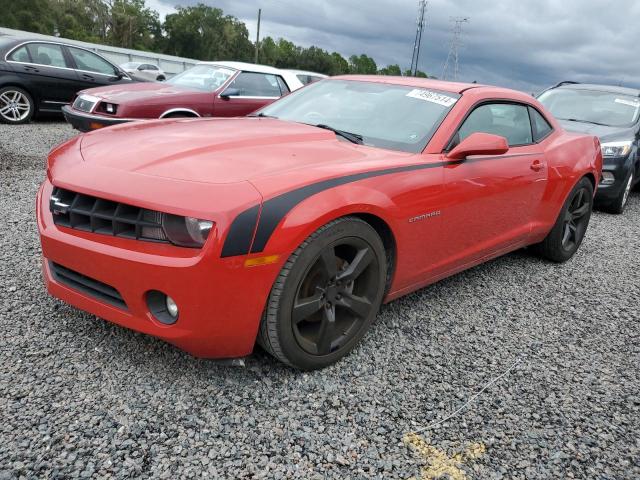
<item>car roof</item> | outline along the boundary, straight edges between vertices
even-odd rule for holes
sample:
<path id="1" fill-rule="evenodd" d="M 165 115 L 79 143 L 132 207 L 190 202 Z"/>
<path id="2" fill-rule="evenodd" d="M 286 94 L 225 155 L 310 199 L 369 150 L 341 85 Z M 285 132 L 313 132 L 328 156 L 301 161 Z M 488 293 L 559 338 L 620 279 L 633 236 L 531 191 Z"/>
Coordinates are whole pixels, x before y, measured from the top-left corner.
<path id="1" fill-rule="evenodd" d="M 274 67 L 269 66 L 265 65 L 255 64 L 243 62 L 229 61 L 206 61 L 202 62 L 198 62 L 197 65 L 215 65 L 233 69 L 238 70 L 254 72 L 258 73 L 281 74 L 282 71 Z"/>
<path id="2" fill-rule="evenodd" d="M 584 90 L 597 91 L 621 94 L 632 96 L 640 96 L 640 90 L 632 88 L 611 85 L 597 84 L 591 84 L 572 83 L 568 84 L 561 85 L 555 88 L 561 89 Z"/>
<path id="3" fill-rule="evenodd" d="M 460 94 L 467 90 L 477 88 L 490 88 L 493 90 L 499 89 L 498 87 L 489 87 L 480 84 L 452 82 L 439 80 L 416 77 L 393 76 L 373 75 L 341 75 L 343 76 L 332 77 L 333 79 L 354 80 L 409 86 L 419 88 L 438 90 L 446 92 Z M 509 92 L 513 92 L 513 90 L 505 89 L 500 89 Z"/>
<path id="4" fill-rule="evenodd" d="M 329 77 L 327 75 L 315 72 L 301 70 L 295 69 L 285 69 L 285 71 L 292 72 L 290 73 L 297 74 L 315 76 L 325 78 Z"/>

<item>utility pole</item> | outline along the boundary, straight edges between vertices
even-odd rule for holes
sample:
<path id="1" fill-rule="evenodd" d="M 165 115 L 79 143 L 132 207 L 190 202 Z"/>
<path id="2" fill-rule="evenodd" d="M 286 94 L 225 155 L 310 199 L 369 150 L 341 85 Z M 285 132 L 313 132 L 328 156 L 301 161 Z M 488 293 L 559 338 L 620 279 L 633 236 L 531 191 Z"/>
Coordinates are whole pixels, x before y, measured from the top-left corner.
<path id="1" fill-rule="evenodd" d="M 254 63 L 258 64 L 259 54 L 260 30 L 261 16 L 261 9 L 258 10 L 257 31 L 255 49 L 255 56 Z"/>
<path id="2" fill-rule="evenodd" d="M 443 69 L 442 80 L 447 80 L 448 69 L 450 68 L 450 63 L 453 63 L 453 81 L 458 81 L 459 65 L 459 58 L 458 51 L 459 47 L 463 46 L 462 39 L 462 25 L 469 22 L 469 17 L 451 17 L 450 20 L 453 24 L 451 34 L 450 49 Z"/>
<path id="3" fill-rule="evenodd" d="M 424 18 L 428 2 L 425 0 L 418 0 L 418 16 L 416 22 L 417 26 L 416 31 L 416 35 L 413 48 L 412 59 L 410 70 L 410 75 L 414 76 L 417 74 L 421 41 L 423 28 L 425 23 Z"/>

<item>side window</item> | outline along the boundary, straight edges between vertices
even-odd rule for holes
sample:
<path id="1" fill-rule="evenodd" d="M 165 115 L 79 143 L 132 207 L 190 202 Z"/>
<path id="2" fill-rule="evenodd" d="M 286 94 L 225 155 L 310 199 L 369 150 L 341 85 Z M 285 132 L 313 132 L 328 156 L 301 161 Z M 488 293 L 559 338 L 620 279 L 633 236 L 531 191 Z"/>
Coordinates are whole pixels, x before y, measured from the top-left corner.
<path id="1" fill-rule="evenodd" d="M 32 61 L 26 46 L 22 46 L 16 50 L 10 55 L 8 59 L 12 61 L 28 63 L 32 63 Z"/>
<path id="2" fill-rule="evenodd" d="M 290 92 L 290 90 L 283 78 L 279 76 L 276 77 L 281 93 L 281 95 L 284 95 Z"/>
<path id="3" fill-rule="evenodd" d="M 33 63 L 46 66 L 61 67 L 68 67 L 65 60 L 61 45 L 38 43 L 29 43 L 27 47 Z"/>
<path id="4" fill-rule="evenodd" d="M 247 72 L 241 72 L 230 85 L 231 88 L 236 88 L 240 91 L 239 96 L 273 97 L 279 97 L 281 96 L 279 84 L 275 75 Z"/>
<path id="5" fill-rule="evenodd" d="M 68 46 L 69 51 L 75 62 L 77 69 L 111 76 L 115 75 L 115 69 L 111 64 L 97 55 L 85 50 L 69 47 Z"/>
<path id="6" fill-rule="evenodd" d="M 469 115 L 458 131 L 455 144 L 460 142 L 473 133 L 482 132 L 502 136 L 506 138 L 510 146 L 524 145 L 532 143 L 532 130 L 527 107 L 523 105 L 503 103 L 498 103 L 494 104 L 487 104 L 479 106 Z"/>
<path id="7" fill-rule="evenodd" d="M 552 128 L 544 117 L 535 109 L 530 107 L 529 109 L 533 128 L 534 141 L 537 142 L 543 139 L 550 134 L 553 129 Z"/>

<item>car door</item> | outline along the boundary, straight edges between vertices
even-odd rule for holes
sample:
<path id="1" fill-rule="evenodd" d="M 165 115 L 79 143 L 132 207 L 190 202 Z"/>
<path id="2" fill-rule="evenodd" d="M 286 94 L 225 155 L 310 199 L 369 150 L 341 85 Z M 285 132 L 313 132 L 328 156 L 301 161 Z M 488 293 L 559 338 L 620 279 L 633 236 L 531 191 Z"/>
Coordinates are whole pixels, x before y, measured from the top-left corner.
<path id="1" fill-rule="evenodd" d="M 75 73 L 71 68 L 64 54 L 63 47 L 59 44 L 43 42 L 31 42 L 17 48 L 11 52 L 7 59 L 16 73 L 20 75 L 37 98 L 39 111 L 59 111 L 61 106 L 71 101 L 77 88 L 77 79 Z"/>
<path id="2" fill-rule="evenodd" d="M 289 93 L 289 89 L 283 79 L 279 75 L 253 72 L 240 72 L 229 84 L 223 92 L 215 98 L 214 112 L 214 116 L 225 117 L 244 116 L 276 100 L 286 93 Z"/>
<path id="3" fill-rule="evenodd" d="M 494 101 L 476 106 L 463 122 L 453 137 L 447 149 L 449 150 L 474 132 L 483 132 L 502 136 L 507 139 L 510 148 L 506 154 L 495 156 L 472 156 L 461 162 L 452 162 L 445 166 L 445 206 L 443 210 L 443 234 L 447 240 L 448 257 L 455 268 L 487 256 L 495 255 L 525 243 L 530 234 L 535 214 L 541 203 L 547 181 L 547 167 L 543 147 L 535 141 L 527 104 Z"/>
<path id="4" fill-rule="evenodd" d="M 66 48 L 74 67 L 81 86 L 78 90 L 96 87 L 118 83 L 124 78 L 119 75 L 119 69 L 115 66 L 100 56 L 87 50 L 75 47 L 67 46 Z"/>

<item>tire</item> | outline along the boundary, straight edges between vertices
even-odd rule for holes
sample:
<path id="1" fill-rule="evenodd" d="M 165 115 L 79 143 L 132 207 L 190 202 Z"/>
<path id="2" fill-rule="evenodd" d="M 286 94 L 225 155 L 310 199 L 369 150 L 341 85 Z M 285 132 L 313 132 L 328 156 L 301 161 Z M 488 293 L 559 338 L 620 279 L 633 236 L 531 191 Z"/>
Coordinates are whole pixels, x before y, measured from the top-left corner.
<path id="1" fill-rule="evenodd" d="M 30 122 L 35 112 L 35 105 L 33 99 L 30 94 L 22 88 L 11 86 L 0 88 L 0 122 L 11 124 L 22 124 Z"/>
<path id="2" fill-rule="evenodd" d="M 609 205 L 605 205 L 604 209 L 608 212 L 615 214 L 622 214 L 626 207 L 630 193 L 634 184 L 635 177 L 633 171 L 634 170 L 630 171 L 623 184 L 624 186 L 621 191 L 617 198 Z"/>
<path id="3" fill-rule="evenodd" d="M 166 77 L 162 75 L 160 75 L 156 78 L 156 82 L 157 81 L 161 82 L 166 80 Z"/>
<path id="4" fill-rule="evenodd" d="M 333 364 L 348 354 L 364 335 L 375 318 L 383 299 L 386 282 L 387 261 L 382 241 L 374 229 L 365 221 L 352 217 L 343 217 L 321 227 L 304 241 L 290 257 L 282 269 L 272 288 L 258 333 L 258 343 L 269 353 L 283 363 L 302 370 L 314 370 Z"/>
<path id="5" fill-rule="evenodd" d="M 570 259 L 580 247 L 587 229 L 593 208 L 593 186 L 589 178 L 582 178 L 572 190 L 562 208 L 553 228 L 544 240 L 539 244 L 535 246 L 538 253 L 543 257 L 554 262 L 561 263 Z"/>

